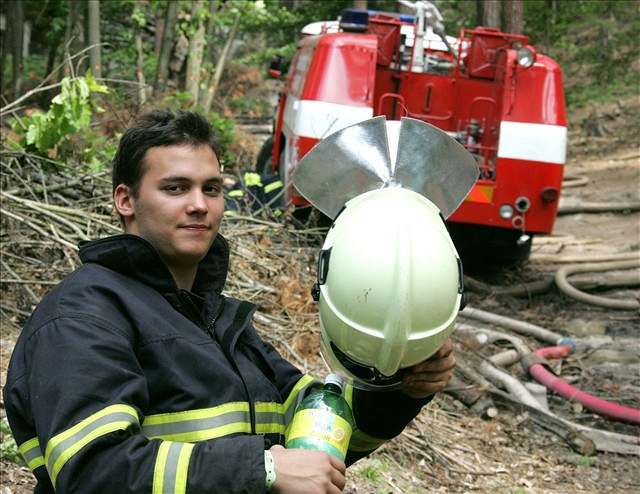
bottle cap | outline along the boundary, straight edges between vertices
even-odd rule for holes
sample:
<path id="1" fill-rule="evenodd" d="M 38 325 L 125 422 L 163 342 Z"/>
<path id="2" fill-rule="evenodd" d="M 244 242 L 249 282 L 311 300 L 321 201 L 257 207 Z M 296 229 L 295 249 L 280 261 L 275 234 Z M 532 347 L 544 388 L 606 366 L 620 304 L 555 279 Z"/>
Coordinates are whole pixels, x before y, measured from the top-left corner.
<path id="1" fill-rule="evenodd" d="M 342 390 L 343 388 L 344 383 L 343 378 L 339 375 L 334 373 L 330 373 L 325 379 L 325 384 L 333 384 L 337 386 Z"/>

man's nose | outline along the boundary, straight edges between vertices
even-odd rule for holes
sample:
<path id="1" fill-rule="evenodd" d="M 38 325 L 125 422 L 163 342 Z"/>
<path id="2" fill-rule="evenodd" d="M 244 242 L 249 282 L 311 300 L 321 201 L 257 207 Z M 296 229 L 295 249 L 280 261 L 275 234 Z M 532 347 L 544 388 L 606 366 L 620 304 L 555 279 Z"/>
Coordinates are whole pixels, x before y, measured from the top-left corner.
<path id="1" fill-rule="evenodd" d="M 205 195 L 200 191 L 194 191 L 189 197 L 189 202 L 187 206 L 187 214 L 205 214 L 208 212 L 208 208 Z"/>

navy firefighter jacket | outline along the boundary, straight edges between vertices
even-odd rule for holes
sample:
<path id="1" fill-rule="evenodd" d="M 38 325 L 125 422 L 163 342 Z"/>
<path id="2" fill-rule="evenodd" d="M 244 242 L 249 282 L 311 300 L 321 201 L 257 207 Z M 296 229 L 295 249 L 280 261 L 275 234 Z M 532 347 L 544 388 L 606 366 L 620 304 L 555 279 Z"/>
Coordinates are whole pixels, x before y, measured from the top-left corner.
<path id="1" fill-rule="evenodd" d="M 219 235 L 198 270 L 192 291 L 180 290 L 156 250 L 142 238 L 125 234 L 82 244 L 80 254 L 83 265 L 67 277 L 44 298 L 25 325 L 13 353 L 3 394 L 8 420 L 23 457 L 39 481 L 35 493 L 125 493 L 259 493 L 265 491 L 264 450 L 276 443 L 283 444 L 285 431 L 297 404 L 317 381 L 301 373 L 258 336 L 252 324 L 253 304 L 222 295 L 228 267 L 229 249 L 226 240 Z M 398 434 L 429 399 L 415 401 L 399 392 L 377 393 L 346 389 L 357 422 L 347 457 L 347 465 L 380 446 L 384 441 Z"/>

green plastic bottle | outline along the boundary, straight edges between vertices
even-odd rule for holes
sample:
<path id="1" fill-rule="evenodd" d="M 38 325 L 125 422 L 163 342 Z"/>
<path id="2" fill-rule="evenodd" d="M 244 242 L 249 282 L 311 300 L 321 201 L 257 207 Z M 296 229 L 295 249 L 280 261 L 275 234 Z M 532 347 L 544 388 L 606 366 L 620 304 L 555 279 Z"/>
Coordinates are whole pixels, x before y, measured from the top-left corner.
<path id="1" fill-rule="evenodd" d="M 298 405 L 287 435 L 286 448 L 298 448 L 323 451 L 339 459 L 344 462 L 353 429 L 354 421 L 351 409 L 342 395 L 343 389 L 343 382 L 341 377 L 335 374 L 330 374 L 326 379 L 323 387 L 315 390 Z"/>

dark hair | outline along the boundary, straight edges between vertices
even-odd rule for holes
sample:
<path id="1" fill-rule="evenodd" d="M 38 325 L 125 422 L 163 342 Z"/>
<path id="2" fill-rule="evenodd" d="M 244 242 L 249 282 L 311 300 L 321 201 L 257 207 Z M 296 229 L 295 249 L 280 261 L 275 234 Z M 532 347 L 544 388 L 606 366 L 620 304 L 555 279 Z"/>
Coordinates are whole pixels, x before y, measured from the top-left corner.
<path id="1" fill-rule="evenodd" d="M 147 113 L 138 118 L 133 125 L 126 130 L 121 139 L 113 163 L 112 181 L 113 191 L 120 183 L 130 187 L 135 197 L 143 174 L 144 157 L 149 148 L 184 144 L 195 146 L 208 145 L 219 158 L 219 142 L 214 130 L 204 116 L 195 112 L 179 111 L 175 114 L 170 110 L 156 110 Z"/>

